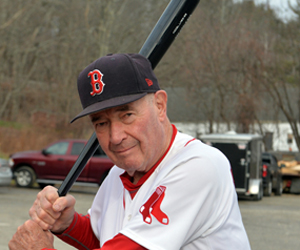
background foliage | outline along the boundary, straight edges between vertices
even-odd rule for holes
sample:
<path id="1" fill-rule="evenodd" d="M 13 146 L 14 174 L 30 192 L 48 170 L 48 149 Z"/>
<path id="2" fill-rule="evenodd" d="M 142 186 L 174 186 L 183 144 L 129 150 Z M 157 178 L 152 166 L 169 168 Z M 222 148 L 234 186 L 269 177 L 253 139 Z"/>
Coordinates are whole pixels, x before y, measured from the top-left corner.
<path id="1" fill-rule="evenodd" d="M 81 109 L 76 88 L 77 76 L 84 67 L 99 57 L 108 53 L 129 52 L 138 52 L 169 1 L 165 0 L 64 0 L 0 0 L 0 102 L 0 150 L 6 154 L 19 150 L 40 148 L 58 138 L 76 137 L 89 138 L 92 130 L 87 118 L 70 126 L 69 122 Z M 251 130 L 254 124 L 262 124 L 265 120 L 279 121 L 286 120 L 290 123 L 298 148 L 300 148 L 299 128 L 300 124 L 300 19 L 284 21 L 277 18 L 273 10 L 263 5 L 255 5 L 253 1 L 236 2 L 231 0 L 202 0 L 196 10 L 158 66 L 155 71 L 162 87 L 168 90 L 170 103 L 168 108 L 171 121 L 195 122 L 208 121 L 212 132 L 214 123 L 226 123 L 230 130 L 233 123 L 239 132 L 264 132 Z M 296 0 L 299 4 L 292 9 L 299 18 L 300 8 L 300 0 Z"/>

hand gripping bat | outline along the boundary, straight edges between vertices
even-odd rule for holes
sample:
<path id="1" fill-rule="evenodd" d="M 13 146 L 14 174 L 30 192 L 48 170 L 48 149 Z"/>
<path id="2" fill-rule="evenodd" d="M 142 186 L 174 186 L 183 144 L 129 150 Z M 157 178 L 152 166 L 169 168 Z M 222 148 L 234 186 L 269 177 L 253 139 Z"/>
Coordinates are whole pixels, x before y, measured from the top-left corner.
<path id="1" fill-rule="evenodd" d="M 154 69 L 166 52 L 183 26 L 198 4 L 201 0 L 171 0 L 146 40 L 139 53 L 147 58 L 150 62 L 153 69 Z M 58 190 L 59 196 L 65 196 L 68 192 L 84 168 L 87 162 L 93 155 L 99 146 L 95 131 L 83 149 L 75 163 Z"/>

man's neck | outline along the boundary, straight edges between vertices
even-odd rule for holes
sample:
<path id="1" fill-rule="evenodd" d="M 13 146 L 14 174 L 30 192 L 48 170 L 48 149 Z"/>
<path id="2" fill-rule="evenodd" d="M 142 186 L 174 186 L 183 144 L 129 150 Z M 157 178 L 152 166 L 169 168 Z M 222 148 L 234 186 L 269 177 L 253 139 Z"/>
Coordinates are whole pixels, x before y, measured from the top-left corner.
<path id="1" fill-rule="evenodd" d="M 162 159 L 168 150 L 172 142 L 173 134 L 173 127 L 170 122 L 169 124 L 168 122 L 168 126 L 166 126 L 165 131 L 166 138 L 164 147 L 163 148 L 161 151 L 161 155 L 157 158 L 159 159 Z M 150 170 L 149 170 L 146 172 L 140 172 L 136 171 L 133 176 L 131 181 L 133 184 L 137 184 L 139 180 Z M 152 167 L 149 169 L 152 169 L 153 165 Z"/>

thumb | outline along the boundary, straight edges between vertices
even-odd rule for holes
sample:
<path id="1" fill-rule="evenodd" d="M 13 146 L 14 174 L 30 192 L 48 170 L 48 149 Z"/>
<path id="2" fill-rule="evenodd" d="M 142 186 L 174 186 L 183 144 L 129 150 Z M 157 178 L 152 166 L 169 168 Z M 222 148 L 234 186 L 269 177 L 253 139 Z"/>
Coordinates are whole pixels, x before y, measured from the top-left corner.
<path id="1" fill-rule="evenodd" d="M 75 212 L 74 205 L 75 207 L 75 199 L 72 195 L 68 195 L 64 197 L 60 197 L 53 203 L 52 207 L 56 214 L 55 217 L 57 219 L 55 223 L 51 229 L 52 232 L 56 233 L 60 233 L 64 231 L 65 229 L 69 227 L 73 220 Z"/>
<path id="2" fill-rule="evenodd" d="M 69 208 L 73 208 L 75 204 L 75 199 L 72 195 L 68 195 L 64 197 L 59 197 L 53 204 L 53 210 L 57 212 L 62 212 L 67 209 Z"/>

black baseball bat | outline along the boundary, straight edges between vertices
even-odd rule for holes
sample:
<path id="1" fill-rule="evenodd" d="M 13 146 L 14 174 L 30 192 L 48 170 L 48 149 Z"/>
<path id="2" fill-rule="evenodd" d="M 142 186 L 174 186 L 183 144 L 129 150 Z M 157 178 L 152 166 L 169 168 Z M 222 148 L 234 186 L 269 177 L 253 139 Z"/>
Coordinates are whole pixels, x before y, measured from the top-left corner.
<path id="1" fill-rule="evenodd" d="M 147 58 L 151 63 L 153 69 L 154 69 L 166 52 L 183 26 L 198 4 L 201 0 L 171 0 L 143 45 L 139 53 Z M 75 163 L 58 190 L 59 196 L 65 196 L 68 192 L 84 168 L 88 160 L 92 157 L 99 146 L 95 132 L 94 132 L 89 140 L 83 149 Z"/>

